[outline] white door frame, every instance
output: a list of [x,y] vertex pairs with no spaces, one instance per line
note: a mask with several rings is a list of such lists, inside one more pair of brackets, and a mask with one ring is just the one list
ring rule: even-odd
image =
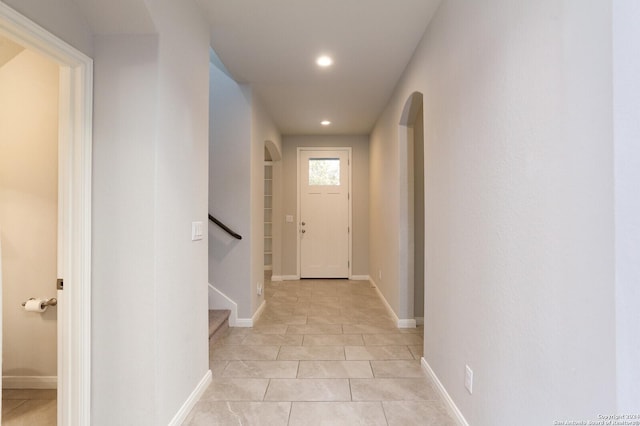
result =
[[297,175],[297,188],[296,196],[297,200],[296,227],[296,243],[297,247],[296,252],[297,257],[296,268],[296,276],[299,280],[301,276],[301,249],[300,238],[301,222],[300,218],[301,212],[301,175],[300,160],[302,151],[333,151],[340,150],[347,151],[348,157],[348,174],[349,180],[348,195],[348,224],[349,228],[348,239],[348,278],[351,279],[353,266],[352,257],[352,237],[353,233],[352,218],[352,169],[351,165],[352,159],[352,147],[297,147],[297,157],[296,161]]
[[90,425],[91,333],[91,190],[93,63],[92,59],[4,4],[0,2],[0,34],[60,64],[59,139],[59,216],[59,232],[58,269],[64,279],[64,291],[58,291],[58,425]]

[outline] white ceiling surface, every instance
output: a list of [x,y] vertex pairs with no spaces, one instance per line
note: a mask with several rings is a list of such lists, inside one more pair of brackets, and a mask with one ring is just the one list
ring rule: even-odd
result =
[[[237,0],[196,0],[204,9],[210,22],[212,47],[237,82],[250,84],[284,135],[320,134],[368,134],[382,111],[424,32],[440,0]],[[335,64],[327,69],[320,69],[314,62],[319,54],[328,54],[333,57]],[[324,128],[319,124],[324,118],[333,122],[331,126]]]

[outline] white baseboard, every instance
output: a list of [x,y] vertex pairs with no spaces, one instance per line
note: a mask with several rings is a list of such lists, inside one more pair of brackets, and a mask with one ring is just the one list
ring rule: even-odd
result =
[[388,312],[392,317],[398,328],[416,328],[416,319],[399,319],[395,312],[386,299],[382,293],[373,279],[369,277],[369,280],[375,288],[378,295],[382,301],[386,308]]
[[398,319],[397,322],[397,327],[400,328],[416,328],[418,322],[414,319]]
[[269,271],[272,270],[272,265],[264,265],[264,269],[265,271]]
[[422,367],[426,373],[433,382],[438,392],[442,398],[446,406],[449,413],[458,424],[460,426],[469,426],[469,424],[466,420],[461,412],[455,403],[446,390],[444,386],[440,381],[433,370],[428,363],[424,357],[421,357],[421,363]]
[[264,299],[254,314],[252,318],[252,325],[253,325],[258,321],[262,314],[266,306],[266,302]]
[[209,283],[208,296],[208,303],[209,309],[226,309],[231,311],[229,318],[229,326],[232,327],[236,326],[237,320],[237,314],[238,308],[236,303],[219,290]]
[[373,279],[370,279],[370,281],[376,290],[377,293],[380,298],[385,306],[388,312],[391,316],[397,325],[399,320],[396,314],[382,293]]
[[416,320],[416,324],[419,325],[424,325],[424,317],[416,317],[415,320]]
[[189,414],[196,404],[200,399],[202,395],[212,380],[212,373],[209,369],[196,387],[189,396],[185,402],[169,423],[169,426],[177,426],[181,425],[186,419]]
[[7,389],[57,389],[57,376],[2,376],[2,388]]
[[254,314],[251,318],[238,318],[236,322],[235,327],[242,328],[249,328],[253,327],[258,320],[262,314],[266,306],[266,301],[263,301]]
[[371,281],[371,279],[369,275],[352,275],[350,279],[350,280],[365,281]]
[[241,328],[249,328],[253,327],[253,320],[250,318],[238,318],[234,327]]
[[300,279],[300,277],[296,275],[272,275],[271,279],[272,283],[274,281],[295,281]]

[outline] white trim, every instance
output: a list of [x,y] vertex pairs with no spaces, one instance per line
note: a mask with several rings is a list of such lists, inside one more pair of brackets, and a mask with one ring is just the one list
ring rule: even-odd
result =
[[211,370],[208,370],[184,403],[169,423],[169,426],[177,426],[182,424],[186,419],[196,404],[200,399],[212,380],[212,374]]
[[387,310],[396,324],[397,328],[416,328],[416,319],[399,319],[397,315],[380,290],[373,279],[370,279],[370,281]]
[[417,325],[424,325],[424,317],[417,317],[415,318],[416,324]]
[[238,318],[234,327],[241,328],[252,328],[253,326],[253,320],[250,318]]
[[266,301],[263,301],[254,314],[251,318],[239,318],[237,319],[235,327],[242,328],[252,328],[259,319],[263,312],[266,306]]
[[237,317],[238,308],[236,303],[223,293],[211,284],[209,282],[208,287],[208,309],[225,309],[231,311],[229,318],[229,327],[235,327],[237,323],[238,318]]
[[91,404],[91,194],[93,83],[93,60],[0,1],[0,34],[16,41],[20,44],[53,60],[60,65],[59,150],[63,151],[60,156],[59,177],[63,182],[59,196],[59,203],[63,203],[63,237],[61,270],[65,283],[65,292],[58,291],[58,410],[58,424],[91,424],[90,410]]
[[371,277],[368,275],[351,275],[350,280],[359,281],[371,281]]
[[[2,334],[3,326],[3,311],[2,313],[3,305],[2,296],[3,292],[2,271],[2,228],[0,223],[0,354],[4,353],[3,352],[3,343],[2,345],[3,338]],[[2,386],[0,382],[0,425],[2,421]],[[3,357],[0,355],[0,372],[2,369]]]
[[397,327],[402,329],[409,328],[416,328],[418,322],[414,319],[398,319],[397,323]]
[[274,275],[270,278],[272,282],[289,281],[293,281],[300,280],[300,276],[298,275]]
[[2,376],[2,387],[5,389],[57,389],[57,376]]
[[301,276],[301,272],[300,239],[300,215],[301,205],[300,194],[301,190],[300,165],[300,147],[297,147],[296,168],[296,216],[297,222],[295,223],[296,231],[296,274],[299,278]]
[[385,306],[388,312],[392,317],[392,318],[396,324],[397,324],[399,320],[396,314],[382,293],[373,279],[369,280],[375,289],[377,294]]
[[272,265],[264,265],[264,269],[265,271],[269,271],[273,269]]
[[421,357],[421,365],[426,374],[427,374],[434,384],[436,389],[444,401],[449,413],[458,424],[460,426],[469,426],[469,424],[449,394],[444,386],[440,381],[424,357]]
[[256,323],[260,318],[266,307],[266,302],[264,299],[254,314],[252,318],[252,325]]

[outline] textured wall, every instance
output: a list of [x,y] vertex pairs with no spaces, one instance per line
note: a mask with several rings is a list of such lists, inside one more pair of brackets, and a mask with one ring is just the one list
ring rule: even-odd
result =
[[640,33],[637,23],[640,18],[640,3],[633,0],[617,0],[613,2],[614,48],[614,111],[616,203],[616,291],[617,325],[616,342],[617,346],[618,414],[637,412],[640,405],[640,370],[637,365],[640,354],[640,312],[640,262],[638,258],[640,251],[640,196],[640,126]]
[[[613,246],[613,170],[611,62],[611,5],[606,2],[492,0],[483,2],[445,0],[440,6],[387,108],[373,131],[371,142],[371,275],[382,269],[381,289],[393,307],[398,308],[396,237],[398,233],[397,197],[392,194],[398,181],[398,125],[404,104],[414,90],[424,93],[426,231],[425,357],[471,425],[523,424],[530,425],[550,424],[557,419],[597,419],[597,414],[615,411],[615,328]],[[464,389],[464,364],[472,366],[475,376],[473,396]]]

